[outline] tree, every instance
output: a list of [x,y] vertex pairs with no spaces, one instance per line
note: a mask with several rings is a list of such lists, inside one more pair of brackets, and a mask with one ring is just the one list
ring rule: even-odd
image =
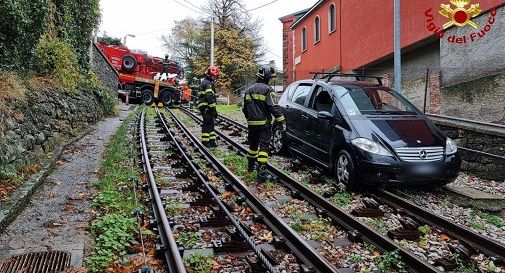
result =
[[[262,39],[259,33],[261,26],[259,20],[252,18],[251,14],[246,10],[242,0],[209,0],[202,10],[210,15],[214,15],[216,19],[215,40],[215,63],[221,70],[221,76],[217,83],[219,89],[230,95],[235,90],[252,82],[256,68],[263,57]],[[171,34],[162,36],[165,47],[172,56],[186,66],[186,70],[189,79],[196,77],[202,77],[209,64],[210,56],[210,24],[209,20],[188,18],[177,22],[172,30]]]
[[207,4],[204,6],[203,10],[208,14],[212,15],[216,20],[218,27],[225,28],[232,28],[237,30],[240,36],[254,37],[253,42],[253,48],[255,53],[254,60],[258,62],[265,56],[265,48],[263,45],[263,40],[261,35],[262,23],[259,18],[253,18],[252,14],[247,10],[243,0],[208,0]]
[[109,45],[114,45],[121,46],[123,45],[121,39],[121,38],[109,36],[107,34],[103,34],[105,35],[101,37],[98,37],[98,41],[104,44]]
[[210,49],[210,37],[205,37],[206,33],[204,25],[198,20],[191,18],[187,18],[183,20],[175,22],[175,25],[172,30],[170,35],[163,35],[161,39],[162,39],[164,46],[170,54],[176,61],[181,62],[184,66],[189,79],[191,79],[202,75],[195,72],[199,69],[196,66],[195,61],[199,58],[204,58],[208,57]]

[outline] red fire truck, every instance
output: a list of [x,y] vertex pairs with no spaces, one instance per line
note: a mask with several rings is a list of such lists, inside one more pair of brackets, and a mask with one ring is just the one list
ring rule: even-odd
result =
[[[119,75],[118,95],[124,99],[129,90],[129,98],[139,101],[145,104],[151,104],[157,102],[161,102],[166,105],[170,105],[176,100],[180,100],[181,90],[174,88],[175,80],[184,78],[184,70],[177,62],[170,60],[150,56],[145,54],[132,51],[123,46],[109,45],[98,43],[98,46],[117,71]],[[176,77],[165,81],[154,80],[156,75],[161,75],[164,73],[171,75],[176,75]]]

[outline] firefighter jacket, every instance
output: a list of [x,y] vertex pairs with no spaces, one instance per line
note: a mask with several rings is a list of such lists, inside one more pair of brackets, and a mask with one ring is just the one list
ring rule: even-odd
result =
[[246,89],[244,96],[243,112],[248,122],[248,126],[263,126],[271,124],[272,114],[275,118],[275,122],[280,122],[284,121],[284,117],[279,107],[275,101],[275,95],[273,89],[265,83],[257,82]]
[[216,96],[214,82],[206,77],[202,82],[199,88],[198,97],[199,98],[197,106],[200,110],[204,110],[210,108],[215,108],[216,106]]

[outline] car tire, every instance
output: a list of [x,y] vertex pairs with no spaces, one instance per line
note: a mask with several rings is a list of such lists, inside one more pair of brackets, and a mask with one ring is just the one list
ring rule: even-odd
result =
[[338,153],[335,162],[335,175],[338,182],[343,184],[347,186],[351,190],[355,190],[359,189],[358,181],[356,179],[356,172],[355,168],[354,163],[350,154],[347,151],[343,150]]
[[126,71],[127,72],[133,72],[137,63],[135,57],[131,55],[126,55],[122,57],[122,70]]
[[153,91],[148,89],[144,89],[141,93],[141,100],[143,104],[148,105],[152,104],[154,101],[154,95]]
[[161,91],[160,101],[165,105],[163,106],[172,106],[173,102],[173,97],[171,91],[167,89]]
[[273,126],[271,139],[270,146],[270,150],[272,154],[280,154],[278,155],[286,154],[287,149],[286,147],[285,132],[283,132],[283,130],[282,125],[278,124]]

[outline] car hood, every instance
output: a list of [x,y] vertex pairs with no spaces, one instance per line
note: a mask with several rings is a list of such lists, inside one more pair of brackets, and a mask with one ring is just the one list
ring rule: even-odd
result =
[[352,123],[356,130],[359,136],[381,142],[393,148],[408,147],[419,147],[440,146],[445,147],[445,137],[440,133],[432,122],[428,118],[423,116],[379,117],[363,117],[359,118],[353,118]]

